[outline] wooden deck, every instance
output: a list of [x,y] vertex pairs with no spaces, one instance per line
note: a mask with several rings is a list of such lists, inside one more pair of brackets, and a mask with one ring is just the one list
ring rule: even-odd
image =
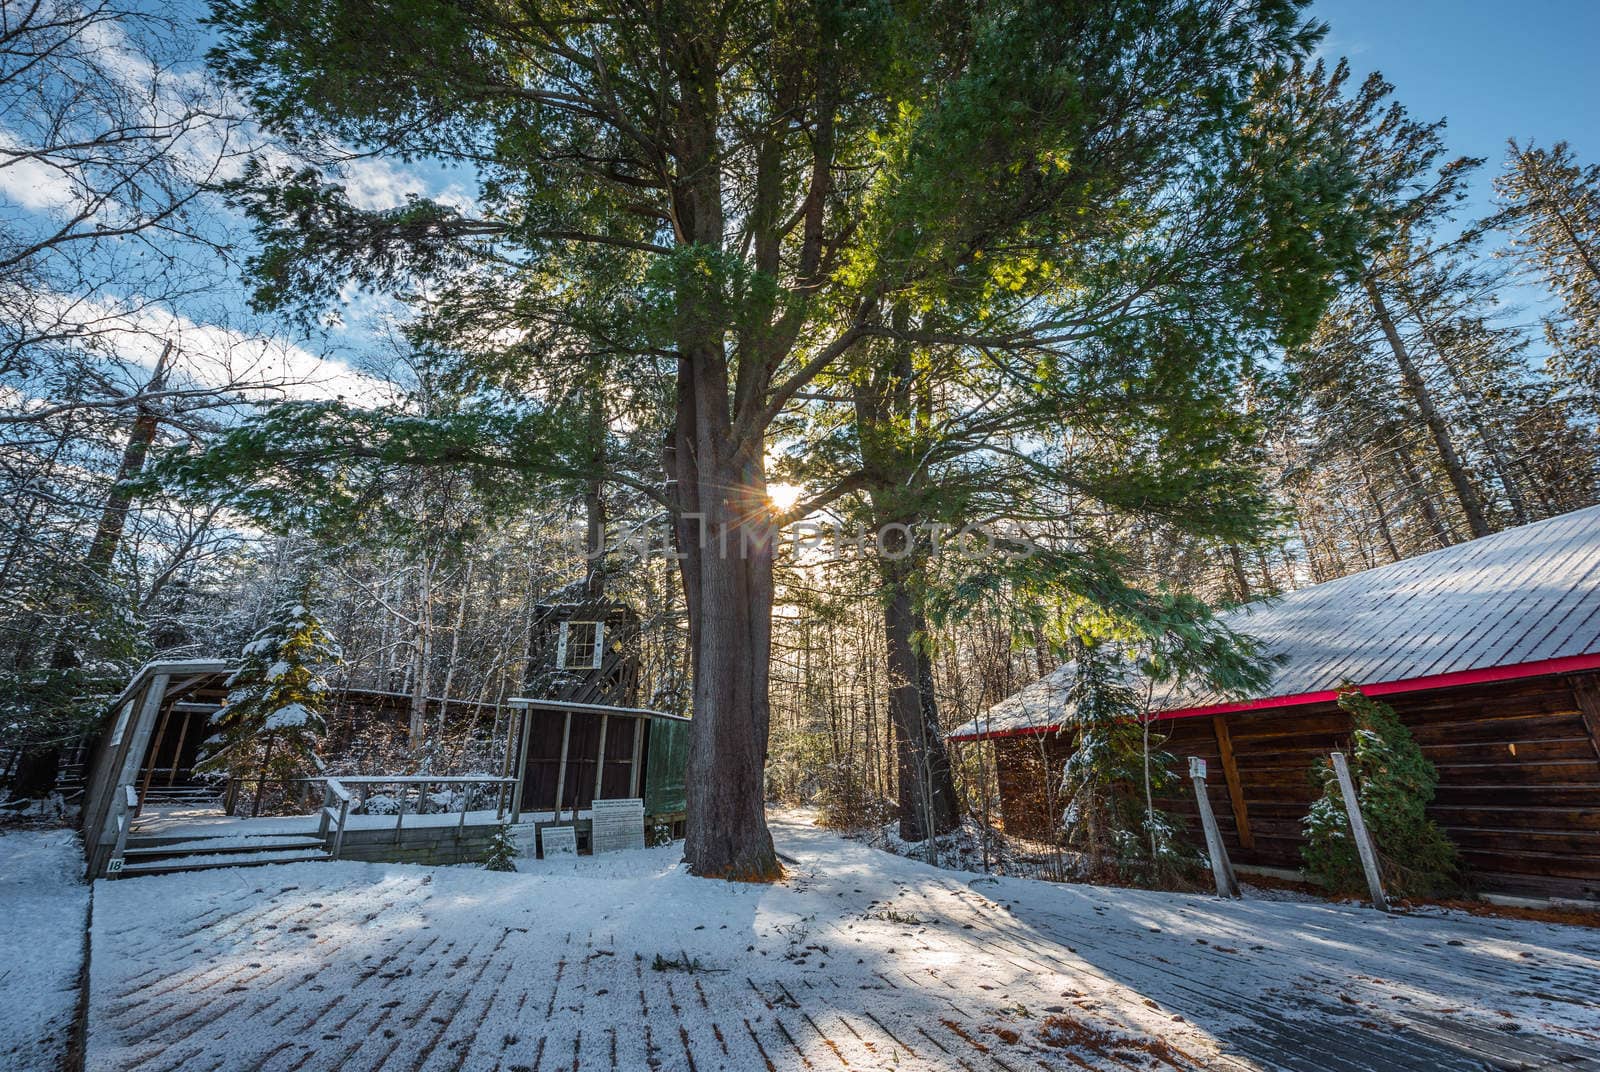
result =
[[1600,932],[1450,915],[1387,917],[1366,910],[1064,887],[927,870],[796,823],[778,826],[780,847],[796,861],[783,887],[739,887],[687,878],[660,852],[646,875],[597,873],[577,899],[555,871],[501,877],[463,870],[331,862],[210,875],[201,896],[180,896],[194,875],[102,883],[96,890],[87,1068],[92,1072],[293,1072],[297,1070],[648,1070],[933,1069],[1285,1069],[1297,1072],[1385,1072],[1389,1070],[1600,1069]]

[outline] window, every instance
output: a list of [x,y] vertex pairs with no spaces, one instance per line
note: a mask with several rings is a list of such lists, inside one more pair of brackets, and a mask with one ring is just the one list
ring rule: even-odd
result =
[[604,624],[599,622],[569,621],[561,623],[558,642],[557,667],[564,669],[597,669],[601,667],[604,650]]

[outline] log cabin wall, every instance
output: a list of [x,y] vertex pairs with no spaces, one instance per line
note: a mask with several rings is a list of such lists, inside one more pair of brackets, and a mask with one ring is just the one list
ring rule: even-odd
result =
[[[1384,696],[1438,769],[1440,782],[1430,814],[1458,846],[1468,881],[1485,892],[1600,900],[1600,672],[1587,672]],[[1162,720],[1157,725],[1170,736],[1165,747],[1183,768],[1189,755],[1206,759],[1212,809],[1235,863],[1299,869],[1302,822],[1315,796],[1309,773],[1315,760],[1350,746],[1351,721],[1334,703]],[[1046,748],[1049,768],[1059,771],[1068,738],[1052,736],[995,741],[1005,829],[1041,831],[1046,820],[1039,789]],[[1200,826],[1188,779],[1181,794],[1160,804],[1185,819],[1196,838]]]
[[1000,802],[1001,827],[1007,835],[1038,841],[1049,841],[1054,835],[1059,818],[1054,808],[1050,771],[1059,780],[1065,740],[1052,735],[1026,736],[999,739],[994,742],[995,771]]
[[[1600,744],[1584,706],[1600,675],[1587,673],[1402,694],[1386,698],[1438,770],[1440,782],[1430,814],[1458,846],[1468,880],[1481,889],[1497,892],[1600,899]],[[1220,773],[1223,760],[1215,718],[1171,719],[1169,749],[1179,756],[1204,755],[1214,773],[1208,784],[1219,821],[1239,862],[1298,868],[1301,823],[1315,795],[1308,772],[1316,758],[1350,746],[1350,719],[1334,704],[1221,715],[1236,761],[1245,831],[1253,846],[1243,847],[1233,797]],[[1192,816],[1192,798],[1185,796],[1173,809]]]

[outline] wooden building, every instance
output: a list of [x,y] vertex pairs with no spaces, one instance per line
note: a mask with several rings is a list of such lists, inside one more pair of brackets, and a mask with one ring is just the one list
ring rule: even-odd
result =
[[[428,698],[429,718],[484,719],[504,729],[501,777],[437,776],[369,769],[344,780],[352,784],[408,786],[417,797],[450,781],[496,783],[494,809],[472,821],[492,833],[503,815],[534,830],[553,824],[574,826],[579,846],[588,844],[589,812],[595,799],[639,798],[644,801],[647,829],[664,827],[681,837],[685,813],[684,778],[688,746],[688,718],[634,706],[638,677],[638,617],[628,607],[608,602],[542,606],[532,628],[527,688],[532,698],[511,699],[502,706],[447,698]],[[155,661],[142,668],[109,708],[106,724],[92,747],[82,818],[89,875],[102,875],[149,812],[157,807],[212,808],[221,816],[234,814],[232,785],[223,793],[214,777],[196,776],[192,769],[213,715],[222,705],[233,666],[230,659]],[[356,763],[380,737],[394,747],[404,738],[413,700],[409,694],[341,687],[330,692],[328,751]],[[369,858],[408,859],[429,846],[415,844],[430,828],[405,831],[397,819],[394,838]],[[488,836],[468,823],[463,810],[460,827],[450,834],[461,855]],[[323,791],[320,777],[304,785],[308,809]],[[358,845],[369,832],[353,831],[346,845]]]
[[[1459,847],[1468,880],[1484,892],[1600,901],[1600,507],[1582,510],[1235,609],[1224,619],[1283,660],[1263,695],[1240,700],[1182,688],[1155,689],[1152,718],[1172,754],[1208,760],[1213,808],[1236,864],[1299,869],[1302,822],[1315,796],[1309,774],[1315,760],[1350,745],[1351,721],[1335,704],[1335,690],[1346,679],[1393,707],[1437,768],[1441,781],[1430,813]],[[1055,671],[948,735],[955,742],[991,742],[1005,828],[1023,836],[1052,837],[1060,814],[1053,794],[1072,741],[1067,696],[1071,665]],[[1194,817],[1193,795],[1164,802],[1170,809]]]
[[556,822],[574,821],[581,846],[589,830],[578,816],[598,800],[642,798],[648,827],[664,827],[682,837],[685,814],[684,779],[688,748],[688,718],[636,707],[639,673],[638,616],[624,604],[595,601],[541,606],[532,627],[527,685],[529,697],[508,701],[522,712],[515,743],[507,755],[516,757],[517,812],[554,813]]

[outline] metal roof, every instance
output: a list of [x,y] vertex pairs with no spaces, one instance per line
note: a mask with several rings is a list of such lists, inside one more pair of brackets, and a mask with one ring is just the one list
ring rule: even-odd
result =
[[[1170,715],[1315,702],[1349,679],[1373,694],[1582,668],[1600,657],[1600,505],[1580,510],[1230,610],[1220,616],[1229,626],[1260,641],[1266,651],[1284,658],[1262,696],[1243,702],[1194,687],[1157,687],[1152,709]],[[954,740],[1041,732],[1063,722],[1072,669],[1069,663],[947,735]]]

